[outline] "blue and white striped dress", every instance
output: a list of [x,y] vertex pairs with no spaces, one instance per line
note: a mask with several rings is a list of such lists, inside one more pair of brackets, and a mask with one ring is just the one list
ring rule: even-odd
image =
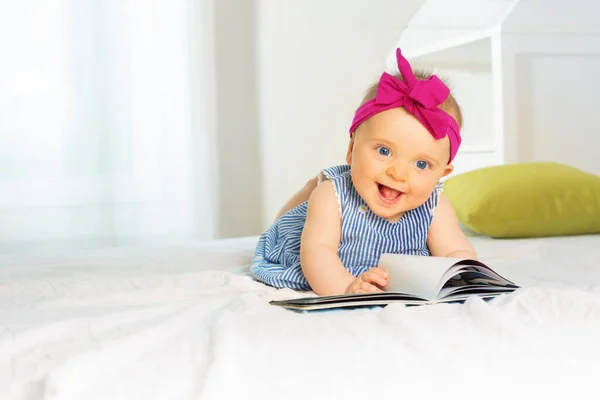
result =
[[[442,188],[442,182],[438,183],[433,193],[425,203],[417,208],[406,212],[399,221],[393,223],[372,213],[353,186],[349,165],[343,165],[322,170],[321,177],[332,182],[337,194],[341,213],[341,237],[338,254],[344,266],[353,276],[357,276],[371,268],[377,266],[381,254],[388,253],[429,256],[430,252],[426,243],[429,230]],[[278,219],[259,239],[250,270],[250,276],[267,284],[279,288],[290,288],[298,290],[312,290],[303,274],[300,263],[300,241],[307,213],[307,201],[289,211]]]

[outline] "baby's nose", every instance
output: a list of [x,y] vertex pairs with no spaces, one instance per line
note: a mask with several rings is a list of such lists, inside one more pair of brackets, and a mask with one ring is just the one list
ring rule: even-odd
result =
[[401,164],[397,165],[392,165],[388,167],[387,174],[395,180],[400,181],[404,181],[407,179],[408,175],[408,170],[405,165]]

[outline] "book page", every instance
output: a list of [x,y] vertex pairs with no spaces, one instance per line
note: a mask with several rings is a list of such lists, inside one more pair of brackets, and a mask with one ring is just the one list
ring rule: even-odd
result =
[[268,302],[272,305],[280,306],[291,309],[304,310],[315,310],[324,309],[343,308],[378,305],[384,305],[392,303],[398,303],[412,305],[426,304],[428,301],[411,295],[389,292],[378,292],[374,293],[352,294],[316,297],[312,296],[282,300],[275,300]]
[[443,277],[444,282],[449,280],[449,279],[458,274],[461,274],[466,271],[477,271],[482,274],[487,276],[497,284],[501,285],[510,284],[514,284],[494,271],[489,267],[479,261],[469,260],[461,260],[458,264],[453,266],[447,270]]
[[438,300],[446,298],[454,298],[458,295],[459,296],[465,293],[472,294],[499,293],[510,292],[516,290],[512,287],[508,287],[485,285],[468,285],[470,286],[455,287],[451,287],[443,288],[440,292]]
[[426,256],[414,256],[395,254],[383,254],[380,259],[379,266],[382,269],[388,274],[388,284],[384,290],[410,294],[429,300],[434,300],[445,282],[442,278],[447,270],[462,259],[438,257]]

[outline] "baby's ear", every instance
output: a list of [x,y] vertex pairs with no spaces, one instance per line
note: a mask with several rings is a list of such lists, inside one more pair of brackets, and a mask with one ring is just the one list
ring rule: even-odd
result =
[[350,139],[346,156],[346,161],[348,165],[351,165],[352,163],[352,155],[354,144],[354,134]]
[[445,177],[449,175],[453,172],[454,168],[455,167],[451,164],[448,164],[445,168],[443,175],[443,177]]

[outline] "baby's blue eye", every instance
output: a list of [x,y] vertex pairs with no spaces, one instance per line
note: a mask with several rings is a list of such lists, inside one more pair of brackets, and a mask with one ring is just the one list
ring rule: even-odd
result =
[[377,147],[377,150],[380,155],[386,156],[386,157],[390,155],[391,153],[390,149],[384,146],[381,146]]
[[415,165],[416,167],[423,170],[427,169],[429,166],[429,165],[426,161],[420,160],[415,163]]

